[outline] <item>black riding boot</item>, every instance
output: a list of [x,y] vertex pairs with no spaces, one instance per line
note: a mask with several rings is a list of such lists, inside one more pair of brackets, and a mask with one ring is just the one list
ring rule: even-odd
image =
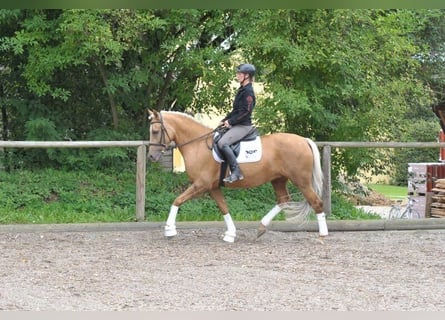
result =
[[232,183],[238,180],[240,180],[244,179],[237,162],[236,157],[234,154],[233,150],[231,149],[229,145],[225,145],[219,150],[221,150],[225,159],[228,163],[230,168],[230,175],[222,180],[225,182]]

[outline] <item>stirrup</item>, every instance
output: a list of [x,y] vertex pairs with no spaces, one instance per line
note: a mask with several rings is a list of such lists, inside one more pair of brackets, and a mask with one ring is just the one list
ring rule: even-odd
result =
[[232,183],[239,180],[243,180],[244,178],[242,174],[238,175],[234,174],[230,174],[230,175],[222,180],[225,182]]

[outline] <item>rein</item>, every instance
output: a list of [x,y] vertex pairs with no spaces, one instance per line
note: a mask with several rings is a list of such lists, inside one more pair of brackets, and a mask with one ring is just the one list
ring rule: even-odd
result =
[[[163,122],[162,115],[161,113],[160,116],[160,120],[151,122],[151,124],[160,123],[162,132],[161,136],[160,141],[159,143],[150,143],[150,145],[163,147],[164,148],[164,152],[167,151],[184,146],[208,137],[220,129],[220,127],[218,127],[210,132],[192,139],[192,140],[183,143],[178,145],[171,139],[165,126]],[[165,141],[165,134],[171,142],[169,145],[166,144],[162,142]],[[207,147],[208,147],[210,151],[212,148],[207,143]]]
[[192,143],[196,141],[200,140],[204,138],[206,138],[213,134],[216,130],[217,129],[215,129],[210,132],[203,135],[199,136],[198,137],[186,142],[179,145],[176,145],[176,144],[171,148],[181,147]]

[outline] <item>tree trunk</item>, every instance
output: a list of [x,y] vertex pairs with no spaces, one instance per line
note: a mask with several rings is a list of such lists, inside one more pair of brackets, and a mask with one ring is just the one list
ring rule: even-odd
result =
[[173,79],[173,73],[172,71],[168,71],[165,78],[164,84],[159,95],[159,98],[156,105],[158,107],[155,109],[159,110],[164,109],[164,106],[168,90],[169,87],[172,79]]
[[[8,122],[8,116],[5,103],[1,103],[1,113],[2,117],[1,120],[2,125],[1,130],[1,136],[3,141],[7,141],[9,137],[8,136],[9,127]],[[9,152],[8,148],[4,148],[6,149],[0,150],[0,152],[4,153],[3,165],[6,172],[10,172],[9,156]],[[5,101],[4,96],[4,92],[3,85],[0,85],[0,100]],[[0,164],[1,168],[2,164]]]
[[[110,108],[112,115],[113,123],[113,127],[116,131],[117,130],[119,125],[119,121],[116,103],[113,94],[107,90],[107,92]],[[99,63],[98,66],[105,88],[108,84],[108,80],[105,71],[105,69],[102,63]]]

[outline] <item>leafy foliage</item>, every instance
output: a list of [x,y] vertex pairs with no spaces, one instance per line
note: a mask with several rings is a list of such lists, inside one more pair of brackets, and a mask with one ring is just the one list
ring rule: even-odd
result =
[[[250,49],[247,55],[254,61],[261,61],[263,71],[261,80],[266,81],[268,91],[273,92],[264,101],[256,114],[265,131],[282,131],[293,132],[319,140],[348,141],[373,141],[397,139],[394,129],[409,125],[403,115],[412,107],[422,105],[422,111],[432,100],[431,94],[416,77],[421,65],[420,61],[413,58],[421,49],[412,40],[418,31],[417,12],[405,10],[388,11],[370,10],[306,10],[300,11],[284,10],[258,11],[254,26],[261,27],[262,33],[242,32],[240,36]],[[337,151],[333,156],[336,174],[342,171],[354,176],[359,168],[371,169],[375,164],[374,159],[381,157],[378,151],[350,149]]]
[[[406,148],[404,149],[398,149],[394,151],[392,161],[394,164],[394,172],[392,176],[392,184],[397,185],[408,185],[408,163],[438,162],[439,158],[439,150],[435,148],[423,149],[416,149]],[[440,127],[438,123],[432,125],[431,122],[417,118],[419,119],[414,123],[412,125],[407,132],[403,133],[402,139],[405,141],[417,142],[430,141],[432,140],[432,133],[439,132]],[[433,127],[436,130],[432,130]]]
[[135,191],[134,176],[128,172],[110,174],[97,171],[86,172],[82,171],[70,172],[48,169],[32,171],[23,170],[8,174],[0,171],[0,196],[1,200],[0,223],[56,223],[87,222],[134,221]]
[[[25,9],[21,10],[0,10],[0,82],[1,134],[3,140],[43,139],[74,140],[97,139],[147,139],[146,108],[184,110],[195,112],[225,112],[230,109],[233,92],[230,82],[235,65],[248,60],[258,67],[257,81],[264,85],[265,93],[259,96],[254,118],[262,133],[281,131],[293,132],[322,141],[409,141],[414,119],[425,121],[422,126],[434,128],[437,121],[431,111],[431,105],[444,100],[444,10],[356,10],[334,9],[286,10],[116,9]],[[29,153],[9,149],[2,156],[3,165],[8,169],[50,166],[73,168],[91,164],[91,168],[119,166],[133,157],[128,151],[108,149],[96,152],[67,150],[34,150]],[[343,173],[354,176],[362,169],[384,172],[395,165],[395,159],[387,156],[382,150],[339,149],[333,154],[334,176]],[[437,132],[431,132],[426,141],[436,141]]]

